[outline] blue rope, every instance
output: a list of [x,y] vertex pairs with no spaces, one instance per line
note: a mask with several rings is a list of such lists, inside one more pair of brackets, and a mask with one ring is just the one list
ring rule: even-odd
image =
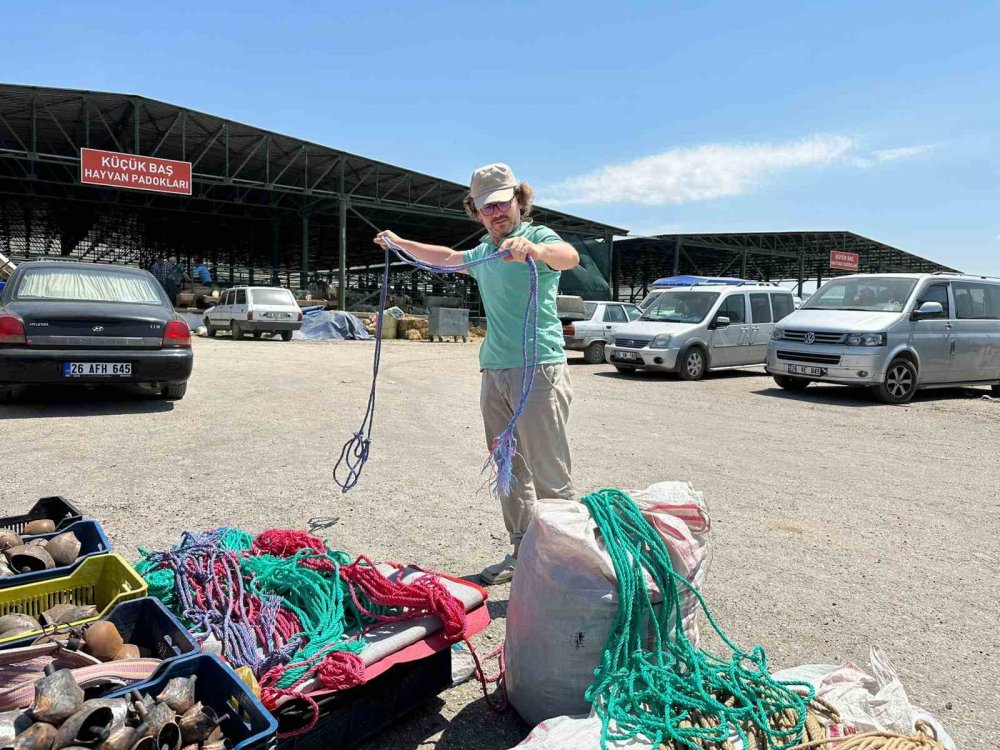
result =
[[[490,489],[493,496],[508,496],[512,486],[514,461],[517,454],[515,426],[527,403],[538,364],[538,271],[534,259],[526,257],[529,274],[529,294],[523,318],[521,391],[519,403],[504,431],[495,439],[483,470],[491,469]],[[372,381],[367,407],[360,427],[344,445],[333,471],[333,480],[345,494],[357,484],[370,454],[382,341],[382,330],[390,283],[391,256],[387,251],[379,299]],[[419,269],[437,273],[451,273],[460,272],[485,263],[500,260],[510,255],[509,250],[495,252],[482,258],[448,266],[428,263],[417,258],[388,238],[384,238],[389,249],[401,260]]]

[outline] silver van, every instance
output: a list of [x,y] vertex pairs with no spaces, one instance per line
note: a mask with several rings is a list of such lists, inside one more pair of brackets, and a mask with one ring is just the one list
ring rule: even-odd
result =
[[845,276],[831,280],[810,297],[803,306],[776,326],[768,346],[766,368],[780,387],[799,391],[815,381],[857,386],[869,386],[877,397],[890,404],[907,403],[919,388],[990,385],[1000,393],[1000,279],[954,274],[888,274]]
[[685,380],[699,380],[709,369],[763,365],[773,325],[794,311],[793,296],[789,290],[771,286],[695,285],[664,290],[643,312],[639,319],[619,329],[606,349],[607,361],[621,372],[632,372],[640,368],[678,373]]

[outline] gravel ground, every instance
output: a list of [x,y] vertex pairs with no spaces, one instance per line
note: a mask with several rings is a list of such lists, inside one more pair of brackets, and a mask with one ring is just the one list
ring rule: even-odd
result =
[[[688,480],[704,492],[713,512],[716,557],[704,592],[721,626],[741,644],[765,644],[773,669],[803,663],[852,661],[865,667],[870,644],[885,646],[912,700],[939,716],[963,749],[993,748],[1000,714],[996,698],[1000,548],[1000,401],[981,400],[982,391],[931,391],[904,408],[874,404],[863,394],[834,387],[811,388],[803,394],[780,392],[762,372],[723,373],[694,384],[663,376],[620,376],[612,368],[573,360],[575,397],[571,427],[575,480],[583,491],[608,486],[639,488],[667,479]],[[478,378],[475,345],[387,342],[383,356],[373,457],[358,488],[345,498],[336,493],[329,474],[342,444],[358,426],[367,396],[372,344],[216,340],[196,341],[196,369],[185,400],[173,404],[114,391],[34,390],[0,412],[0,437],[6,450],[2,512],[17,512],[42,495],[66,494],[104,524],[116,547],[134,560],[138,547],[161,549],[175,542],[182,530],[230,523],[252,531],[340,519],[322,533],[332,546],[384,559],[412,562],[467,576],[504,555],[505,536],[500,515],[482,484],[483,441],[478,410]],[[501,750],[517,743],[529,730],[511,711],[499,717],[488,709],[477,685],[468,682],[433,700],[365,747]],[[482,651],[502,642],[507,588],[491,590],[492,627],[477,640]]]

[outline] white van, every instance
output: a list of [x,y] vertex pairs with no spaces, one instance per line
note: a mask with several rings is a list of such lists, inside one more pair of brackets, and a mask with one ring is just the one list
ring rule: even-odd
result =
[[780,387],[798,391],[817,381],[871,387],[876,396],[887,403],[900,404],[908,402],[919,388],[988,385],[1000,393],[1000,279],[956,274],[881,274],[838,277],[825,284],[798,310],[776,327],[768,347],[766,368]]
[[771,286],[751,284],[743,286],[723,285],[698,285],[664,290],[643,312],[639,319],[620,328],[606,349],[608,362],[621,372],[632,372],[639,368],[675,372],[686,380],[699,380],[710,369],[759,365],[764,363],[773,325],[794,311],[793,296],[789,290]]
[[218,305],[206,311],[204,321],[209,337],[214,337],[219,330],[230,330],[234,339],[242,339],[245,332],[250,331],[254,338],[260,338],[264,332],[279,333],[285,341],[291,341],[293,332],[300,329],[303,313],[291,292],[287,289],[275,287],[235,287],[222,293]]

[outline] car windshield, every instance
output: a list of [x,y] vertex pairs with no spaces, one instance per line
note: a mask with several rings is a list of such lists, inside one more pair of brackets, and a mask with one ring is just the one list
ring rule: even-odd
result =
[[714,292],[665,291],[661,294],[650,307],[646,309],[640,319],[661,322],[694,323],[702,322],[706,318],[720,294]]
[[18,300],[43,300],[160,305],[164,304],[154,278],[103,269],[37,268],[27,270],[19,282],[14,298]]
[[848,310],[897,313],[902,311],[916,284],[916,279],[876,277],[859,277],[829,282],[812,295],[806,303],[802,305],[802,309]]
[[649,308],[659,297],[663,292],[658,290],[651,292],[642,300],[638,303],[638,307],[642,310]]
[[289,291],[284,289],[253,289],[251,292],[253,303],[260,305],[279,305],[288,306],[294,304],[294,299]]

